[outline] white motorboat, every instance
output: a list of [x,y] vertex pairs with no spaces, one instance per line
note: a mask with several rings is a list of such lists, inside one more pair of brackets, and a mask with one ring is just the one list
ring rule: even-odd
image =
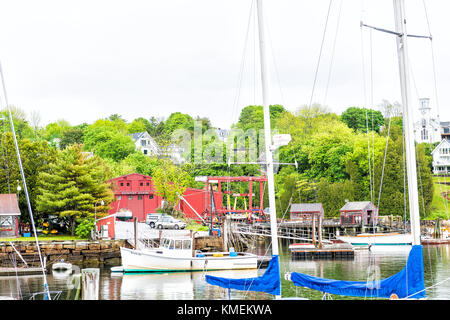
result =
[[257,256],[251,253],[225,252],[210,252],[206,253],[194,250],[192,243],[192,238],[186,237],[174,237],[172,238],[162,238],[158,248],[131,249],[120,247],[122,262],[123,272],[166,272],[189,271],[231,270],[234,269],[257,269]]
[[71,270],[72,268],[72,264],[67,262],[64,262],[64,259],[61,259],[61,261],[53,264],[52,267],[53,270]]
[[353,246],[358,247],[384,246],[411,246],[413,241],[412,235],[408,233],[364,233],[354,236],[341,236],[337,239],[350,244]]

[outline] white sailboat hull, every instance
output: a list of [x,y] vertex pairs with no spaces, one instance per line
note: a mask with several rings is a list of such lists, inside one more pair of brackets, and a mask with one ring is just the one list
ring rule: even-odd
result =
[[384,234],[378,233],[373,234],[362,234],[355,236],[344,236],[338,237],[338,239],[345,242],[357,247],[360,246],[408,246],[412,245],[413,238],[411,234],[390,233]]
[[188,271],[228,270],[239,269],[257,269],[257,256],[249,253],[241,253],[236,256],[230,256],[228,252],[220,253],[214,253],[204,253],[205,257],[197,257],[174,255],[167,254],[163,251],[151,250],[137,250],[120,247],[121,253],[123,272],[165,272]]

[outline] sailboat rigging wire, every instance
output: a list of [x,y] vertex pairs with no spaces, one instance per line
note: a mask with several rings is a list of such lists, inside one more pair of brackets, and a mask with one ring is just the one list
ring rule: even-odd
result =
[[308,106],[309,110],[311,108],[317,79],[318,72],[320,64],[321,57],[326,33],[328,23],[330,11],[332,3],[332,0],[329,1],[329,2],[327,14],[323,33],[320,49],[314,77],[313,86],[310,99]]
[[35,238],[36,245],[42,269],[44,281],[44,291],[47,296],[47,300],[51,300],[51,298],[48,286],[44,265],[35,226],[33,214],[30,201],[24,172],[18,144],[17,139],[15,132],[13,119],[10,106],[8,102],[5,82],[4,79],[2,67],[0,62],[0,76],[2,83],[3,90],[5,102],[9,114],[9,118],[11,129],[13,135],[15,148],[16,149],[17,157],[18,162],[22,179],[24,193],[25,193],[31,223]]
[[327,99],[329,86],[334,60],[335,50],[338,34],[340,23],[340,22],[342,7],[343,0],[341,0],[339,5],[338,18],[337,16],[336,30],[334,36],[333,44],[332,48],[332,52],[329,70],[325,89],[325,93],[324,97],[323,104],[326,105],[326,101]]
[[380,183],[379,194],[378,199],[377,206],[379,209],[380,203],[382,188],[384,174],[386,157],[387,153],[389,139],[390,133],[391,120],[392,118],[391,116],[389,119],[388,131],[386,139],[386,143],[384,155],[382,170]]
[[237,106],[239,102],[242,85],[243,76],[244,72],[245,61],[245,57],[247,50],[247,46],[250,27],[251,22],[252,18],[252,14],[254,6],[254,1],[256,0],[253,0],[251,3],[248,20],[247,24],[247,28],[244,43],[244,47],[241,59],[241,63],[238,78],[237,88],[237,92],[234,100],[233,107],[231,114],[231,118],[232,120],[236,117]]
[[[437,117],[438,121],[440,121],[439,114],[440,116],[439,107],[439,101],[437,85],[437,76],[435,58],[434,51],[434,47],[431,35],[431,30],[427,7],[425,1],[426,0],[422,0],[426,20],[428,29],[428,33],[430,34],[430,47],[432,64],[433,80],[436,104]],[[448,206],[448,199],[442,195],[442,199],[444,204],[445,211],[446,209],[447,220],[449,219]],[[443,194],[442,190],[442,185],[441,180],[439,174],[438,177],[438,182],[440,190],[441,195]],[[445,184],[445,192],[444,194],[447,195],[447,184]],[[431,146],[431,141],[430,143],[430,148]]]

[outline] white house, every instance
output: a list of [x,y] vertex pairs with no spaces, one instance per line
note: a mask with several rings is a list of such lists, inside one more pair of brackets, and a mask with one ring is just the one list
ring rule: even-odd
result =
[[131,135],[133,140],[135,143],[136,149],[141,150],[143,154],[148,155],[158,155],[159,153],[159,149],[157,144],[154,140],[148,133],[149,132],[140,132],[138,133],[134,133]]
[[438,118],[433,117],[429,103],[430,98],[420,98],[419,103],[420,119],[414,123],[414,129],[415,141],[418,143],[433,143],[438,142],[442,140],[441,135],[441,124]]
[[445,173],[449,173],[450,171],[450,141],[446,139],[443,139],[431,153],[433,157],[433,172],[434,174]]
[[131,136],[136,145],[136,149],[140,150],[144,154],[150,156],[154,156],[167,157],[171,159],[175,164],[181,164],[185,162],[185,160],[182,156],[184,149],[174,144],[170,145],[167,147],[159,147],[153,138],[146,132],[140,132],[138,133],[133,133]]

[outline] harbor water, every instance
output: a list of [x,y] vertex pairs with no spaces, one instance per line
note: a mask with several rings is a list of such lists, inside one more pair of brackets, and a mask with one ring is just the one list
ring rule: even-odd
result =
[[[207,284],[205,280],[205,274],[227,277],[241,278],[262,275],[266,269],[223,271],[132,274],[112,273],[108,267],[100,269],[99,294],[100,300],[157,300],[161,299],[176,300],[245,299],[256,300],[273,299],[272,295],[259,292],[249,292],[233,290],[229,292],[225,289]],[[357,250],[353,259],[341,260],[291,260],[290,254],[286,246],[282,246],[280,257],[280,266],[282,278],[286,272],[299,272],[321,277],[341,280],[370,281],[383,279],[396,273],[404,267],[409,253],[409,248],[396,248],[370,251],[366,250]],[[427,289],[427,299],[432,300],[450,300],[450,270],[450,245],[437,245],[435,246],[424,246],[424,259],[425,285]],[[42,276],[10,276],[0,277],[0,296],[20,297],[27,300],[34,293],[43,291],[43,285]],[[52,272],[46,277],[51,291],[61,291],[60,299],[65,299],[69,296],[72,284],[72,275]],[[295,297],[317,300],[323,298],[323,294],[313,290],[294,286],[292,282],[282,279],[282,298]],[[332,295],[332,299],[364,299],[366,298],[344,297]],[[266,249],[260,248],[256,253],[263,254]],[[75,270],[79,269],[74,265]]]

